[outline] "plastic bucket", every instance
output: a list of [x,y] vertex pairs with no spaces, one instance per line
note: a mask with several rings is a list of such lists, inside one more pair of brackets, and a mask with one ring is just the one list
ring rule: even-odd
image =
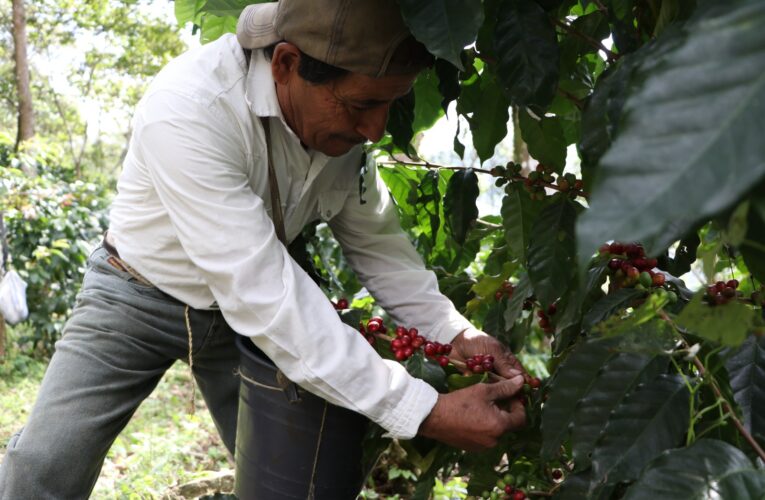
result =
[[298,388],[299,401],[291,403],[277,383],[277,368],[247,337],[237,336],[236,341],[240,354],[240,368],[241,378],[237,429],[235,494],[241,500],[271,500],[294,499],[334,500],[355,499],[362,488],[366,473],[362,461],[362,440],[369,424],[368,420],[359,414],[327,403],[322,399]]

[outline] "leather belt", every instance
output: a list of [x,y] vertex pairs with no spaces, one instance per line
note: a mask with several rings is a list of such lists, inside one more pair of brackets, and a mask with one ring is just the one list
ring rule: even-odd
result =
[[113,243],[113,240],[107,232],[104,237],[102,243],[102,247],[111,255],[107,258],[107,262],[113,267],[121,271],[129,274],[141,284],[147,286],[153,286],[151,282],[144,277],[137,271],[120,258],[119,253]]

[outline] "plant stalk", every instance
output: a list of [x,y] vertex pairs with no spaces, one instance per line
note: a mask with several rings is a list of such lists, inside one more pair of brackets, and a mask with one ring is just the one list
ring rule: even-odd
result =
[[[694,355],[693,362],[701,377],[708,376],[710,384],[715,395],[722,403],[722,405],[738,431],[754,450],[761,460],[765,461],[765,452],[745,427],[735,413],[731,405],[723,395],[713,375],[709,374],[702,363],[697,356]],[[678,327],[665,311],[660,311],[661,318],[667,322],[678,334],[687,348],[688,346]]]
[[619,54],[612,51],[606,47],[601,42],[590,37],[578,31],[571,26],[557,19],[554,19],[555,25],[561,28],[570,34],[583,40],[593,47],[605,53],[610,63],[613,62],[619,58]]

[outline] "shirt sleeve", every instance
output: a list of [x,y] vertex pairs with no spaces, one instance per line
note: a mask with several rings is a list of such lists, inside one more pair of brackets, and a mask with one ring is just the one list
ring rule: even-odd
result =
[[440,292],[435,274],[426,269],[422,260],[401,228],[397,212],[386,187],[378,172],[374,161],[370,158],[367,165],[365,203],[361,204],[359,194],[353,193],[348,197],[342,210],[329,224],[346,257],[364,285],[381,305],[397,322],[408,327],[415,326],[427,339],[445,343],[450,342],[461,332],[472,327],[471,323],[458,312],[451,301]]
[[[252,339],[292,381],[335,404],[363,414],[383,427],[393,437],[412,438],[435,404],[438,393],[426,383],[409,375],[401,365],[381,358],[356,330],[342,323],[332,305],[319,288],[291,258],[277,238],[263,201],[252,190],[246,168],[249,153],[243,150],[241,132],[222,116],[217,116],[207,107],[187,98],[165,92],[147,99],[144,105],[157,119],[137,118],[134,134],[134,146],[171,221],[181,245],[209,287],[226,320],[235,331]],[[254,129],[263,148],[259,154],[265,155],[263,129],[257,122]]]

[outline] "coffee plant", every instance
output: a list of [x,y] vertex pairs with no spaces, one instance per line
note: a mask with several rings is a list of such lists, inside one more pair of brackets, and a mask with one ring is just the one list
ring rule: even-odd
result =
[[75,297],[80,288],[87,258],[102,236],[107,225],[107,211],[110,188],[105,182],[75,179],[74,169],[62,167],[61,157],[53,147],[38,145],[33,152],[13,152],[13,140],[0,133],[0,207],[5,227],[9,264],[28,283],[27,298],[29,311],[28,326],[17,341],[24,351],[33,351],[42,355],[50,355],[75,302]]
[[[392,105],[388,126],[389,135],[369,150],[396,203],[402,224],[430,269],[437,273],[442,290],[474,324],[503,341],[527,363],[533,383],[525,394],[528,426],[506,436],[494,450],[467,454],[420,438],[400,443],[418,474],[410,498],[428,498],[436,481],[455,474],[468,478],[468,495],[478,498],[761,498],[765,492],[765,321],[763,317],[765,270],[765,159],[765,4],[760,0],[486,0],[482,1],[398,0],[411,32],[437,57],[434,66],[420,75],[411,93]],[[481,359],[478,372],[444,362],[409,343],[391,351],[396,327],[371,332],[368,321],[361,331],[386,359],[399,358],[411,372],[443,392],[490,380]],[[480,163],[433,164],[417,155],[417,137],[448,112],[448,118],[467,128]],[[245,0],[175,0],[178,21],[192,21],[206,41],[232,30]],[[312,243],[313,259],[335,298],[357,292],[358,282],[332,278],[348,270],[325,243]],[[479,175],[491,180],[502,197],[493,214],[479,215]],[[507,135],[509,122],[518,146],[511,161],[495,161],[495,146]],[[351,305],[361,308],[348,322],[359,327],[362,309],[371,314],[372,300],[358,295]],[[453,142],[456,157],[466,159],[464,137],[459,131]],[[367,444],[371,455],[385,447],[372,435]]]

